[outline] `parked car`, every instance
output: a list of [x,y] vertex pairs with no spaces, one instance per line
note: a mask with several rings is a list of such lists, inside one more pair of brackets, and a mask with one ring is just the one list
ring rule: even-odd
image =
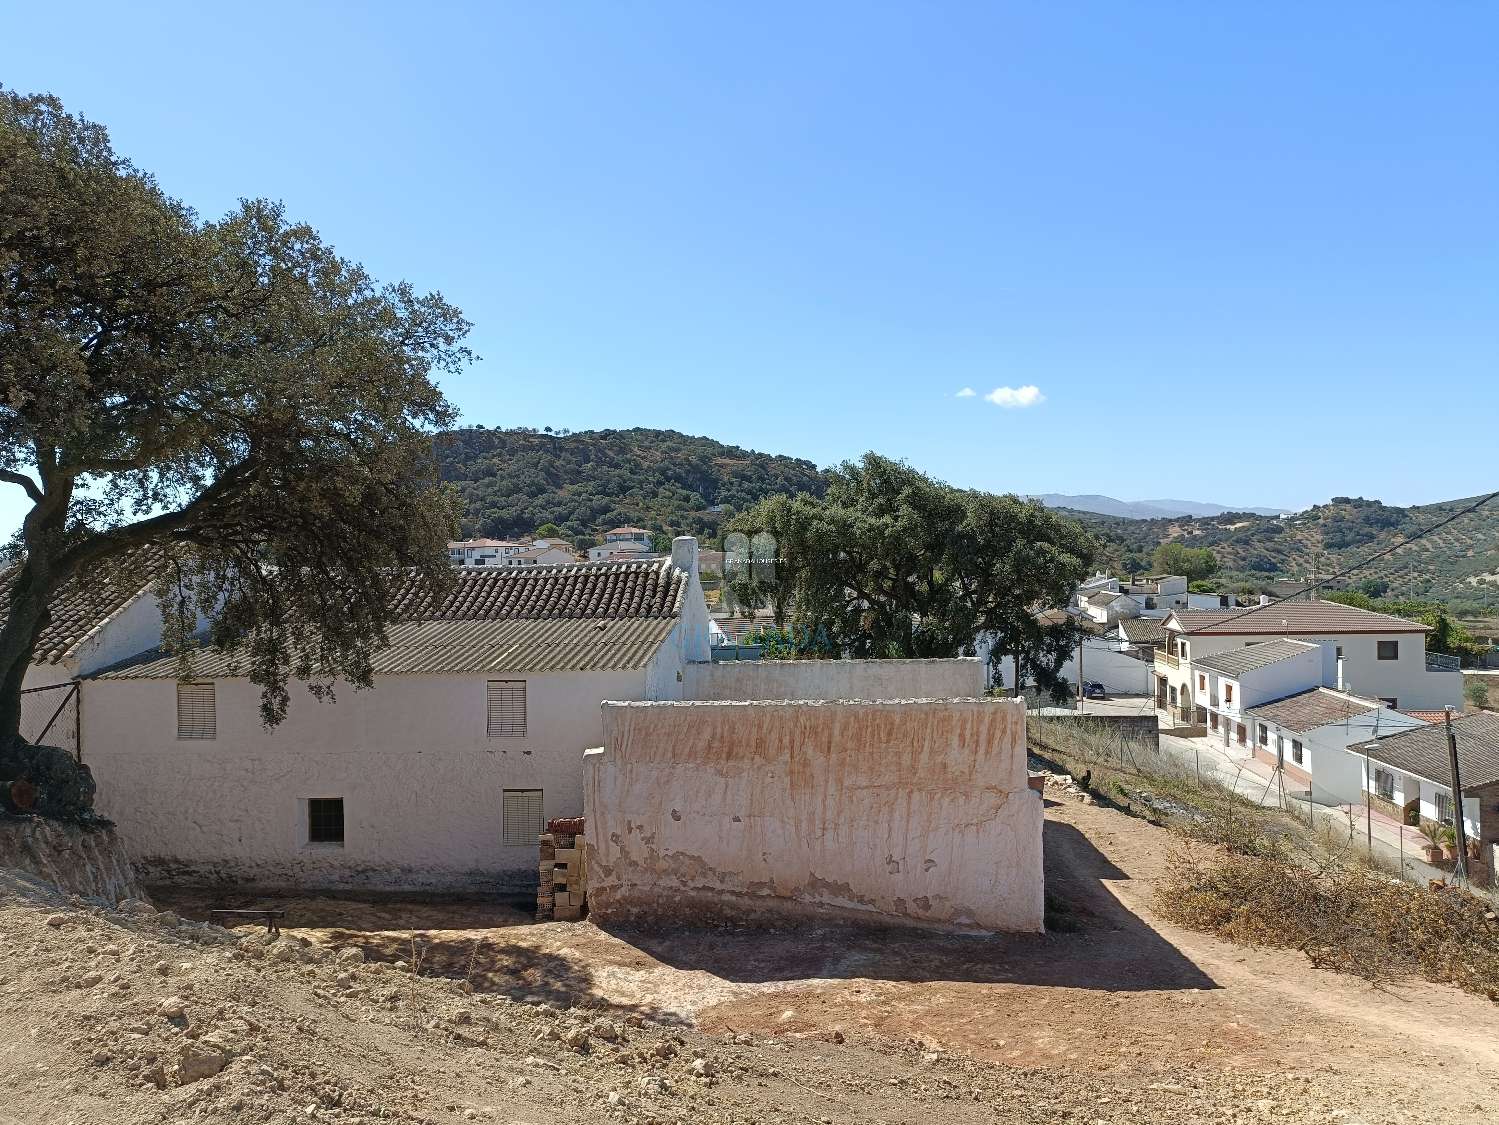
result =
[[1093,681],[1083,681],[1080,687],[1082,697],[1086,699],[1096,699],[1101,700],[1106,698],[1106,691],[1104,686],[1101,682]]

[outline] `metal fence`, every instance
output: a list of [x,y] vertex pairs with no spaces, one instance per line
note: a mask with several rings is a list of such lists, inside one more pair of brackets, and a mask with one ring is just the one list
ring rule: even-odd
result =
[[[1451,857],[1438,864],[1425,861],[1425,840],[1418,830],[1382,814],[1364,794],[1312,793],[1305,783],[1284,772],[1248,757],[1232,758],[1203,738],[1180,738],[1180,731],[1162,728],[1154,741],[1127,727],[1108,725],[1086,716],[1066,717],[1032,714],[1026,722],[1030,752],[1044,759],[1057,752],[1075,764],[1129,777],[1129,794],[1119,799],[1141,808],[1191,816],[1194,810],[1177,807],[1172,792],[1203,791],[1211,807],[1231,793],[1254,805],[1280,809],[1329,851],[1361,856],[1378,869],[1418,885],[1457,879]],[[1469,866],[1469,890],[1499,906],[1499,846],[1492,846]]]
[[20,735],[27,741],[35,745],[43,744],[64,749],[81,761],[79,684],[75,681],[40,687],[24,689],[21,694],[21,712]]

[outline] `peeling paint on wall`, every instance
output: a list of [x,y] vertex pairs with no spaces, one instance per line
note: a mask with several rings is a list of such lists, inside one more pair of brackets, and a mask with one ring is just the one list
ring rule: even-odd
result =
[[1043,927],[1042,802],[1027,784],[1024,705],[1014,700],[609,703],[604,706],[605,746],[586,755],[584,788],[591,916],[600,923],[668,923],[702,917],[749,918],[790,914],[895,919],[948,929],[1039,932]]

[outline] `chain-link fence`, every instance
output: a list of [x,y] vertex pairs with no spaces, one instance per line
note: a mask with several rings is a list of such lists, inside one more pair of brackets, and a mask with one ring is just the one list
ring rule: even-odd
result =
[[[1262,814],[1241,822],[1278,837],[1299,836],[1304,851],[1360,859],[1374,868],[1417,885],[1454,881],[1458,876],[1451,856],[1440,862],[1427,862],[1424,839],[1418,829],[1381,814],[1372,801],[1356,799],[1333,803],[1284,772],[1249,759],[1231,760],[1201,739],[1183,739],[1163,730],[1154,740],[1127,725],[1094,716],[1032,715],[1028,717],[1027,732],[1034,767],[1049,768],[1049,762],[1092,775],[1092,782],[1104,784],[1100,795],[1139,812],[1200,821],[1234,818],[1237,811],[1252,809]],[[1499,906],[1499,893],[1488,856],[1481,855],[1467,864],[1468,889]],[[1264,813],[1278,813],[1284,819],[1267,818]]]
[[54,746],[65,750],[81,761],[79,710],[79,685],[76,681],[22,690],[21,697],[21,713],[20,736],[31,744]]

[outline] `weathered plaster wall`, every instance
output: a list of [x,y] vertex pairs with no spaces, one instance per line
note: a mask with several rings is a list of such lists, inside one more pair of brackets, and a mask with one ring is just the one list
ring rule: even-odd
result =
[[741,661],[691,665],[686,669],[687,687],[685,698],[696,700],[740,700],[933,699],[974,698],[984,695],[984,667],[975,657],[954,659]]
[[903,920],[942,928],[1036,932],[1043,928],[1042,803],[1027,784],[1023,704],[1002,700],[872,702],[724,702],[605,704],[603,748],[584,757],[590,912],[599,923],[668,922],[690,916],[835,915]]
[[[502,790],[542,789],[545,817],[582,813],[582,753],[602,740],[600,701],[644,697],[645,672],[640,671],[494,676],[527,681],[527,736],[487,738],[485,675],[381,677],[372,691],[340,686],[335,703],[319,703],[294,684],[287,720],[272,732],[260,724],[258,688],[243,679],[217,680],[217,738],[210,741],[177,741],[174,680],[93,679],[84,684],[84,715],[88,760],[98,784],[97,808],[117,823],[120,836],[148,881],[232,882],[244,886],[489,889],[535,885],[536,846],[508,846],[502,843]],[[344,798],[346,840],[342,846],[308,842],[306,800],[326,797]]]

